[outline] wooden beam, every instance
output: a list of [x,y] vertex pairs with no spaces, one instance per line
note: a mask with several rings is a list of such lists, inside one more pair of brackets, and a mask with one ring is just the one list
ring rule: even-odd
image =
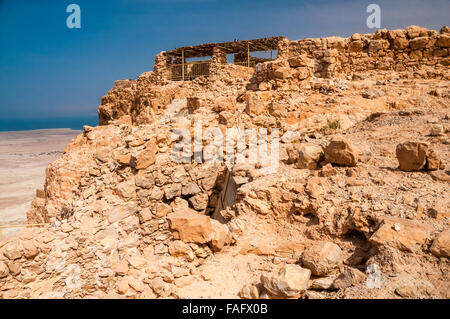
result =
[[230,54],[241,52],[245,50],[251,44],[251,52],[256,51],[264,51],[277,49],[277,43],[284,37],[271,37],[273,38],[252,39],[254,40],[237,41],[218,43],[208,43],[202,44],[195,46],[187,46],[175,49],[167,52],[167,55],[172,56],[182,56],[184,49],[184,58],[193,58],[197,57],[210,56],[212,55],[212,51],[215,46],[220,46],[225,53]]
[[182,47],[182,80],[184,83],[184,62],[185,58],[184,57],[184,50]]
[[248,41],[247,44],[247,67],[250,67],[250,46]]

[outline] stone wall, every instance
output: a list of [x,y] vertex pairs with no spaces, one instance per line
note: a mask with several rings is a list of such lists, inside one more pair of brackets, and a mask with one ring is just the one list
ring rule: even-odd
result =
[[405,29],[392,30],[381,29],[373,34],[355,34],[348,38],[332,37],[326,38],[306,39],[290,41],[288,50],[285,49],[282,58],[286,55],[292,57],[305,54],[310,58],[315,60],[315,76],[320,77],[333,77],[339,74],[348,75],[352,73],[373,70],[387,70],[404,71],[408,69],[415,69],[425,66],[433,67],[436,71],[440,68],[447,68],[450,62],[449,52],[450,42],[450,30],[446,25],[439,32],[416,26],[410,26]]

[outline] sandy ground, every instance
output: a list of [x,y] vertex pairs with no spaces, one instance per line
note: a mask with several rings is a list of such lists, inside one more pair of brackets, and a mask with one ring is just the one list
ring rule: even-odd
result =
[[[21,224],[26,223],[26,213],[35,194],[37,188],[43,189],[45,178],[45,169],[50,162],[58,158],[66,146],[80,131],[65,129],[47,129],[43,130],[24,131],[6,132],[0,132],[0,225]],[[3,229],[3,236],[8,236],[18,231],[18,229]]]

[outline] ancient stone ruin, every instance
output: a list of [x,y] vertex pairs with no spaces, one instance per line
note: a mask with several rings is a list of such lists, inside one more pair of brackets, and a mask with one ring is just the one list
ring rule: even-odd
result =
[[[348,38],[337,37],[294,40],[281,37],[184,47],[158,54],[153,69],[132,80],[119,80],[102,99],[98,111],[100,127],[88,127],[69,144],[60,158],[47,167],[44,189],[37,192],[28,215],[29,224],[46,223],[41,227],[31,227],[15,238],[0,241],[0,298],[60,297],[65,298],[202,298],[450,298],[449,268],[449,168],[450,29],[444,26],[439,32],[415,26],[400,30],[379,30],[373,34],[355,34]],[[225,142],[221,139],[214,140],[207,132],[220,136],[235,126],[267,133],[267,140],[273,142],[272,131],[279,132],[279,167],[270,173],[262,162],[246,163],[208,162],[205,155],[208,147],[220,151]],[[179,162],[174,161],[173,152],[181,138],[173,132],[181,130],[192,137],[198,130],[203,133],[196,152],[192,151]],[[252,51],[273,50],[272,60],[256,58]],[[248,147],[243,153],[244,158],[251,158],[251,137],[241,138]],[[188,59],[206,56],[211,58],[198,63]],[[234,63],[227,63],[226,54],[234,55]]]

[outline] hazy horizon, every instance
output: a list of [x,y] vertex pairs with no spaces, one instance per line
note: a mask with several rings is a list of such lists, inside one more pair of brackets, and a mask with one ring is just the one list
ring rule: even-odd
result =
[[17,131],[35,130],[46,129],[56,129],[65,128],[73,130],[82,130],[84,125],[94,126],[98,126],[98,117],[91,115],[87,115],[85,116],[76,116],[54,117],[45,117],[23,118],[0,118],[0,132]]

